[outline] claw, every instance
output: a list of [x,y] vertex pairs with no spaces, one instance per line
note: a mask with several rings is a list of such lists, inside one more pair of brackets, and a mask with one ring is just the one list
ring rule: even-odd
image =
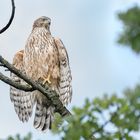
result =
[[43,84],[44,86],[46,82],[50,84],[51,84],[50,77],[50,73],[47,78],[44,79]]

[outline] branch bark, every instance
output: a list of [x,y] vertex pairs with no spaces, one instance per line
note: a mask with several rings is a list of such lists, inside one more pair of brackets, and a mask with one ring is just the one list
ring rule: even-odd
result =
[[6,83],[7,84],[12,86],[16,88],[16,89],[23,90],[26,92],[30,92],[35,90],[32,88],[32,87],[24,85],[22,85],[12,80],[6,76],[4,75],[0,72],[0,80]]

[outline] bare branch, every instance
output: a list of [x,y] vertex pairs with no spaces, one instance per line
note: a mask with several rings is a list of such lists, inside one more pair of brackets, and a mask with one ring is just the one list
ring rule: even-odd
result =
[[8,68],[11,72],[15,74],[22,79],[27,83],[32,86],[33,89],[40,91],[43,95],[47,97],[47,100],[48,104],[53,104],[55,106],[56,110],[56,112],[60,113],[60,115],[64,117],[64,116],[68,116],[72,114],[63,106],[63,105],[59,98],[59,97],[56,93],[56,92],[51,89],[47,86],[45,86],[45,88],[40,85],[39,83],[35,82],[30,79],[24,74],[22,73],[18,70],[6,60],[0,55],[0,61],[4,66],[4,67]]
[[23,91],[27,92],[31,91],[30,92],[35,90],[31,87],[26,85],[27,86],[23,85],[22,85],[12,80],[6,76],[4,75],[0,72],[0,80],[16,88],[20,90],[25,90]]
[[14,0],[11,0],[12,6],[12,13],[8,23],[7,24],[7,25],[0,30],[0,34],[1,34],[7,30],[10,26],[14,18],[15,12],[15,5]]

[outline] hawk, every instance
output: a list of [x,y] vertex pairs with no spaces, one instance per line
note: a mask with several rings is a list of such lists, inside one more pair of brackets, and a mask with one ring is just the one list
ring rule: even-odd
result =
[[[50,29],[51,19],[47,17],[43,16],[34,21],[31,33],[28,38],[25,47],[25,49],[20,51],[15,54],[13,61],[13,65],[18,69],[24,73],[30,78],[35,81],[39,82],[44,85],[48,84],[47,85],[59,95],[59,98],[64,106],[71,102],[72,94],[72,83],[71,85],[72,79],[71,72],[68,55],[65,46],[59,38],[54,38],[51,34]],[[40,91],[27,92],[16,89],[13,87],[11,87],[10,94],[11,100],[14,104],[15,110],[20,120],[24,122],[28,120],[32,113],[33,107],[36,103],[35,115],[34,120],[34,127],[37,129],[45,132],[47,129],[51,129],[51,124],[54,118],[54,114],[55,108],[53,105],[48,105],[46,98]],[[20,83],[26,84],[24,81],[13,74],[11,74],[11,78]]]

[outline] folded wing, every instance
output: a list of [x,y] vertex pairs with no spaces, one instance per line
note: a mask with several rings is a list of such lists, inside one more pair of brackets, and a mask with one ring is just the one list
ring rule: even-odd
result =
[[[28,120],[32,113],[34,102],[35,104],[35,96],[34,92],[27,92],[20,90],[17,89],[11,86],[10,89],[10,98],[14,105],[15,110],[19,118],[22,122],[28,121]],[[24,73],[23,58],[24,51],[22,50],[18,52],[17,52],[14,57],[13,61],[13,65],[19,70]],[[25,82],[17,76],[15,74],[11,73],[10,75],[11,79],[18,83],[25,85],[24,84],[26,85],[26,82]]]
[[60,76],[59,89],[59,93],[60,99],[63,104],[63,105],[67,105],[70,101],[71,103],[72,93],[72,86],[71,82],[72,82],[71,70],[70,68],[68,55],[67,51],[64,45],[63,46],[63,42],[58,38],[54,38],[55,42],[56,45],[59,53],[60,70]]

